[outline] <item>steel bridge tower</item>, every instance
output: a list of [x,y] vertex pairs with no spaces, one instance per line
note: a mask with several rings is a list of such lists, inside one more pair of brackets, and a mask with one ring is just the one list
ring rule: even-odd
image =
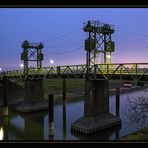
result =
[[[88,33],[87,34],[87,39],[85,41],[85,49],[87,52],[86,59],[87,71],[88,75],[93,69],[93,66],[95,69],[95,65],[98,64],[97,61],[97,54],[99,53],[103,53],[104,55],[104,62],[103,64],[112,64],[112,52],[114,52],[115,44],[112,40],[112,35],[114,32],[114,26],[112,25],[106,24],[101,22],[97,20],[98,21],[91,21],[89,20],[88,22],[84,23],[83,28],[84,32]],[[104,65],[104,67],[102,68],[106,69],[106,65]]]
[[[99,52],[102,52],[104,55],[104,64],[107,64],[107,57],[108,53],[109,53],[111,57],[111,54],[114,50],[114,42],[112,42],[111,37],[112,33],[114,33],[114,30],[112,26],[107,24],[102,23],[98,21],[89,21],[83,25],[85,26],[83,27],[84,31],[88,33],[88,37],[85,41],[85,49],[87,53],[86,57],[86,62],[87,76],[85,80],[85,84],[84,103],[84,116],[83,116],[71,124],[71,129],[85,134],[88,134],[108,128],[112,126],[116,126],[121,124],[121,122],[120,118],[115,116],[110,113],[109,108],[109,80],[95,79],[91,79],[90,77],[92,73],[96,76],[96,68],[97,64],[96,57]],[[109,66],[105,65],[105,70]]]
[[42,48],[44,47],[42,43],[29,43],[26,39],[22,44],[23,51],[21,55],[21,60],[25,61],[24,62],[24,74],[27,75],[28,75],[29,62],[36,62],[37,64],[37,69],[43,68],[42,67],[43,53],[41,51]]

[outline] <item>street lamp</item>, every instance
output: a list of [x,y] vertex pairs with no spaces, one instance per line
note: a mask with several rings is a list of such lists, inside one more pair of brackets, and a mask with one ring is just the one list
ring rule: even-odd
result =
[[51,67],[54,63],[54,60],[51,59],[50,61]]
[[24,64],[20,64],[20,68],[23,69],[24,68]]
[[107,55],[107,59],[110,59],[112,57],[109,55]]
[[0,68],[0,71],[2,71],[2,68]]

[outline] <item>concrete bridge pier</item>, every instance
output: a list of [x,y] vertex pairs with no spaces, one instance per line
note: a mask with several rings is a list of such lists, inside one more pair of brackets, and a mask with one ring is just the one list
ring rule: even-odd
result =
[[89,134],[102,130],[113,127],[113,126],[117,126],[121,124],[121,120],[117,117],[113,115],[109,112],[109,81],[107,80],[85,80],[85,89],[84,108],[84,116],[77,120],[71,124],[71,129],[75,131],[77,131],[84,134]]
[[48,104],[46,100],[44,100],[44,94],[43,79],[39,78],[36,78],[32,79],[28,78],[25,80],[25,84],[24,99],[24,103],[16,107],[16,111],[26,113],[39,111],[43,110],[47,110],[48,108]]
[[43,88],[43,79],[26,79],[25,82],[25,102],[28,103],[33,102],[42,101],[44,100],[43,91],[44,93]]

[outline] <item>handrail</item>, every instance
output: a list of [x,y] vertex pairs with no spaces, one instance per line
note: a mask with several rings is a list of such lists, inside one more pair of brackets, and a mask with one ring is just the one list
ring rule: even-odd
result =
[[[138,79],[138,75],[140,79],[144,76],[148,75],[148,63],[114,63],[112,64],[100,64],[92,65],[90,69],[90,77],[97,77],[94,75],[102,75],[104,79],[110,79],[114,76],[121,75],[127,75],[131,77],[133,79]],[[87,75],[87,68],[85,64],[81,64],[83,65],[67,65],[59,66],[43,67],[39,69],[35,68],[29,68],[28,70],[28,74],[26,75],[40,75],[44,76],[51,75],[55,75],[59,77],[60,77],[63,75],[72,76],[75,78],[77,78],[81,76],[82,75]],[[4,76],[5,75],[9,77],[18,77],[27,76],[25,75],[24,74],[24,70],[22,69],[18,70],[16,70],[6,71],[0,72],[0,78]]]

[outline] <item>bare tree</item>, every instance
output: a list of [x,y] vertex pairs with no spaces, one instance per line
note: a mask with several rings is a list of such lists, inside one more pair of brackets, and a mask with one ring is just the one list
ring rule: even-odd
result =
[[139,127],[141,128],[148,127],[148,92],[146,91],[142,91],[144,92],[141,92],[134,94],[128,96],[126,105],[125,110],[126,117],[130,120],[129,121],[133,123],[134,122],[138,129]]

